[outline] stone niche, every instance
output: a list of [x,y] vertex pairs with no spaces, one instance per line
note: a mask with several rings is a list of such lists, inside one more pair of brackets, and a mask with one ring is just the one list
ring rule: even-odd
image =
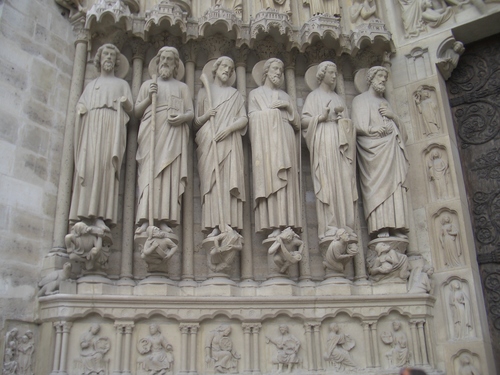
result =
[[[44,260],[39,312],[42,325],[53,325],[51,332],[40,330],[41,339],[50,343],[51,365],[46,361],[38,374],[118,374],[313,373],[353,372],[387,374],[407,365],[424,368],[430,375],[481,362],[481,370],[493,369],[491,351],[485,344],[459,346],[470,336],[441,341],[442,332],[451,333],[450,311],[436,311],[430,268],[467,267],[460,282],[472,303],[473,271],[462,256],[460,264],[449,266],[442,247],[451,253],[467,245],[469,235],[460,210],[444,208],[433,215],[426,229],[415,225],[406,173],[411,173],[404,147],[406,128],[420,140],[448,137],[439,84],[428,47],[406,56],[425,65],[403,77],[391,76],[391,59],[399,51],[387,26],[400,21],[396,4],[346,2],[336,9],[329,1],[179,1],[89,0],[85,2],[56,0],[69,10],[76,34],[75,66],[66,124],[65,169],[61,176],[59,196],[73,196],[73,202],[60,198],[53,248]],[[118,181],[109,200],[117,203],[114,216],[73,214],[75,184],[80,184],[78,161],[85,126],[92,122],[92,111],[110,110],[120,132],[114,175]],[[361,133],[375,143],[386,137],[393,139],[402,179],[390,196],[393,211],[397,224],[379,225],[380,218],[363,214],[372,204],[369,184],[360,188],[360,174],[355,157]],[[261,196],[260,157],[271,165],[283,139],[272,145],[265,135],[257,139],[254,129],[274,116],[282,116],[273,126],[286,126],[286,148],[295,149],[279,172],[296,191],[273,199]],[[169,159],[156,153],[162,146],[166,153],[182,147],[177,173],[182,174],[182,193],[165,202],[155,166],[144,162],[155,146],[155,164]],[[95,108],[78,107],[86,100],[81,82],[88,84],[86,90],[108,90],[104,62],[97,71],[92,61],[97,53],[119,56],[121,62],[112,79],[123,78],[113,100]],[[211,151],[225,138],[212,129],[228,119],[219,114],[226,110],[239,128],[238,166],[219,167],[230,155]],[[384,67],[369,77],[383,81],[386,95],[378,95],[374,113],[380,116],[380,128],[360,129],[369,109],[362,109],[369,89],[365,74],[374,66]],[[332,98],[311,115],[307,96],[318,87],[316,68],[324,61],[336,63],[336,69],[325,67],[324,76],[336,78],[336,87],[326,84]],[[398,120],[398,108],[389,106],[399,79],[412,82],[410,125]],[[446,194],[431,184],[418,190],[428,192],[425,205],[452,199],[454,209],[460,205],[455,173],[444,175],[441,183],[449,187]],[[343,134],[329,144],[312,147],[304,128],[320,128],[321,122]],[[278,58],[283,62],[268,68],[280,70],[276,83],[267,74],[270,98],[261,95],[264,60]],[[435,143],[419,156],[418,164],[426,169],[434,150],[450,165],[451,152]],[[166,119],[184,132],[182,137],[159,146]],[[316,147],[323,148],[348,164],[341,172],[328,166],[328,155],[318,160]],[[234,172],[240,195],[222,198],[225,174]],[[318,187],[324,180],[333,181],[333,203],[325,203]],[[273,224],[274,205],[295,211],[290,219]],[[211,67],[223,55],[232,59],[234,75],[226,80],[222,71],[229,60],[221,59],[214,78]],[[339,209],[342,193],[352,197],[345,219],[328,213]],[[435,238],[426,248],[420,248],[415,234]],[[457,248],[451,248],[453,225],[460,227]],[[144,135],[144,129],[155,121],[159,136]],[[407,279],[426,281],[413,293]],[[260,113],[273,103],[281,110],[268,115]],[[161,76],[163,63],[178,76]],[[257,216],[264,200],[268,222]],[[259,153],[255,139],[267,144],[268,149]],[[179,63],[173,50],[157,53],[164,46],[176,47]],[[394,161],[390,156],[370,169]],[[98,50],[108,42],[118,47]],[[317,168],[339,174],[336,179]],[[160,217],[162,209],[170,212],[169,218]],[[224,203],[233,205],[226,216]],[[217,111],[205,116],[217,102]],[[424,262],[422,254],[432,255]],[[320,134],[314,142],[323,142]]]

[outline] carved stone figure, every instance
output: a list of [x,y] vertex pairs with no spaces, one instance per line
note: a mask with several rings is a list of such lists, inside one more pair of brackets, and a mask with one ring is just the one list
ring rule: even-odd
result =
[[[336,233],[331,237],[331,241],[325,251],[322,251],[323,259],[323,265],[326,271],[326,277],[344,277],[345,267],[352,257],[358,254],[357,239],[353,239],[345,229],[341,228],[336,231]],[[329,237],[325,238],[325,241],[330,238]]]
[[391,346],[391,350],[386,354],[390,367],[397,368],[403,367],[409,364],[410,357],[410,353],[408,345],[407,335],[401,331],[401,322],[396,320],[392,322],[393,332],[382,332],[381,338],[384,344]]
[[81,375],[107,375],[107,361],[103,358],[110,349],[110,341],[108,337],[99,337],[100,325],[98,324],[92,324],[87,332],[82,335],[80,341],[80,358],[82,365]]
[[108,264],[109,252],[109,248],[112,243],[111,234],[109,228],[101,221],[95,221],[100,226],[94,225],[89,226],[83,222],[76,223],[72,228],[70,234],[65,236],[65,242],[68,254],[70,259],[84,264],[85,270],[90,271],[97,271],[106,269]]
[[380,242],[374,247],[377,255],[372,267],[370,267],[369,272],[374,281],[390,280],[401,281],[406,281],[410,275],[408,257],[404,254],[398,252],[388,244],[384,242]]
[[352,6],[350,8],[350,14],[351,22],[356,23],[362,21],[366,21],[375,16],[377,10],[375,0],[353,0]]
[[241,18],[243,10],[243,6],[242,1],[244,0],[216,0],[216,1],[215,5],[226,9],[233,10]]
[[290,265],[297,263],[302,259],[302,255],[304,244],[298,235],[290,228],[286,228],[285,230],[275,237],[273,242],[268,251],[268,262],[270,275],[283,275],[287,274]]
[[388,69],[378,66],[368,69],[367,78],[370,86],[367,91],[355,97],[352,103],[352,117],[357,133],[357,150],[361,189],[363,200],[365,217],[367,221],[369,233],[381,237],[387,237],[391,235],[405,237],[409,226],[407,215],[406,177],[409,165],[405,149],[406,134],[403,128],[388,102],[384,97],[388,75]]
[[281,229],[287,227],[301,227],[301,203],[299,189],[297,143],[295,133],[300,130],[300,118],[290,97],[283,91],[279,89],[283,76],[284,65],[280,59],[270,58],[264,65],[262,80],[262,86],[251,91],[248,100],[250,138],[252,147],[253,190],[255,202],[255,231],[274,230],[270,237],[278,235]]
[[172,351],[173,351],[173,347],[161,333],[160,327],[154,323],[149,326],[150,335],[142,339],[138,342],[137,349],[141,355],[145,356],[145,358],[141,359],[142,367],[147,373],[149,375],[164,375],[172,373],[174,359]]
[[348,368],[356,368],[356,364],[351,356],[350,352],[355,346],[355,341],[347,334],[341,333],[339,325],[336,322],[329,325],[330,331],[327,341],[327,349],[324,355],[324,359],[330,363],[334,367],[335,371],[344,371]]
[[[159,61],[157,65],[158,81],[151,79],[142,84],[134,109],[136,117],[142,118],[138,136],[138,148],[137,153],[139,197],[136,219],[138,225],[137,234],[145,233],[148,225],[149,211],[150,177],[150,163],[152,157],[154,162],[153,181],[153,211],[154,225],[165,231],[169,231],[169,226],[177,226],[181,217],[181,202],[187,180],[187,167],[189,131],[189,125],[194,116],[193,106],[187,85],[176,79],[180,63],[178,50],[173,47],[162,47],[155,58]],[[152,133],[153,95],[157,98],[155,115],[156,127],[154,137]],[[150,149],[154,143],[154,150]]]
[[319,14],[323,15],[340,16],[339,0],[303,0],[303,5],[309,5],[311,17]]
[[148,226],[147,230],[146,230],[148,237],[141,250],[141,257],[148,265],[148,271],[151,272],[164,270],[161,266],[166,264],[170,258],[174,255],[178,248],[176,241],[177,237],[172,235],[172,231],[165,231],[155,226]]
[[423,126],[423,135],[429,136],[434,134],[439,133],[440,129],[439,110],[438,106],[433,97],[432,92],[436,90],[433,87],[425,85],[421,85],[423,86],[419,86],[414,94],[414,98],[415,104],[419,113],[420,113]]
[[473,327],[470,300],[466,292],[463,288],[462,283],[458,280],[453,280],[450,284],[449,304],[451,316],[453,324],[453,339],[462,339],[471,337]]
[[444,215],[441,221],[441,230],[439,239],[443,252],[444,258],[444,262],[447,267],[458,267],[464,265],[460,259],[462,252],[459,239],[459,231],[455,224],[454,224],[450,215]]
[[459,41],[455,41],[451,48],[446,49],[440,58],[437,64],[440,70],[443,75],[444,79],[448,79],[451,75],[452,71],[457,67],[459,59],[465,50],[463,43]]
[[33,375],[32,364],[32,357],[35,349],[33,339],[33,332],[28,330],[21,338],[19,343],[17,346],[18,358],[17,375]]
[[231,326],[223,324],[211,331],[207,337],[205,347],[205,360],[207,364],[211,364],[217,373],[238,373],[238,361],[241,357],[234,350],[232,341],[229,336],[231,333]]
[[437,200],[450,198],[449,176],[450,172],[448,162],[442,157],[442,153],[439,149],[434,149],[431,153],[427,165],[427,169],[430,182],[435,196]]
[[[202,88],[198,94],[195,122],[195,126],[198,130],[196,136],[197,150],[202,200],[202,227],[208,231],[213,231],[208,236],[217,236],[228,224],[233,228],[241,230],[243,226],[243,203],[245,199],[244,155],[243,154],[242,137],[246,132],[247,119],[244,99],[238,91],[229,85],[229,81],[234,72],[234,61],[228,57],[223,56],[216,60],[212,68],[213,84],[209,84],[209,94],[206,87]],[[219,228],[220,224],[225,227]]]
[[256,0],[256,5],[261,7],[263,9],[274,9],[278,11],[278,12],[285,13],[289,15],[293,14],[292,13],[291,11],[290,0]]
[[434,268],[427,264],[422,267],[418,267],[410,272],[413,274],[410,276],[410,280],[408,293],[431,293],[432,287],[431,278],[434,272]]
[[18,355],[18,328],[14,328],[6,333],[5,342],[3,369],[3,375],[14,375],[17,373],[18,363],[17,359]]
[[127,82],[115,76],[115,71],[121,63],[119,50],[113,44],[106,44],[99,48],[95,57],[94,62],[101,75],[87,85],[77,104],[77,119],[75,127],[75,139],[74,143],[75,167],[72,199],[69,217],[71,222],[86,220],[88,225],[94,225],[100,227],[104,225],[113,226],[117,223],[120,171],[126,144],[126,125],[133,107],[131,90]]
[[435,7],[431,0],[399,0],[401,8],[403,25],[405,30],[405,38],[417,37],[422,32],[426,31],[426,24],[433,28],[438,27],[452,17],[454,11],[449,7],[445,3],[443,7]]
[[40,289],[38,293],[38,297],[48,295],[55,294],[59,292],[60,285],[62,281],[68,280],[70,275],[72,266],[70,262],[66,262],[61,270],[56,270],[52,271],[44,277],[39,281],[38,285]]
[[476,368],[472,362],[472,358],[469,354],[465,353],[462,353],[459,357],[460,368],[459,369],[458,375],[481,375],[481,372]]
[[352,123],[348,116],[346,103],[334,90],[336,85],[337,73],[337,66],[332,62],[325,61],[318,65],[316,77],[320,86],[307,96],[302,113],[302,127],[304,131],[304,136],[311,155],[311,170],[316,198],[316,205],[318,217],[318,234],[321,240],[329,229],[336,228],[345,228],[349,233],[353,233],[355,222],[355,203],[358,197],[357,192],[355,166],[356,141]]
[[291,372],[294,364],[298,364],[300,361],[298,354],[301,344],[299,340],[293,335],[289,333],[289,327],[285,324],[280,324],[279,329],[280,335],[274,338],[270,338],[266,336],[266,343],[271,343],[276,346],[277,351],[272,360],[272,364],[277,364],[279,373],[283,372],[283,368],[285,365],[287,372]]
[[243,246],[243,237],[228,225],[227,225],[226,230],[220,234],[207,240],[213,245],[208,252],[208,265],[212,273],[221,273],[225,276],[228,277],[234,265],[234,260],[238,251],[242,250]]

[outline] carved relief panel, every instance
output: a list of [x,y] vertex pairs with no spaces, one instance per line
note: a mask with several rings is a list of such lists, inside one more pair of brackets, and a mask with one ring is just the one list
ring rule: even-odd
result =
[[309,366],[308,359],[306,355],[306,342],[304,339],[304,330],[303,326],[300,322],[290,319],[282,318],[266,322],[263,326],[263,330],[262,334],[263,342],[261,349],[264,353],[262,357],[262,368],[263,372],[299,372]]
[[425,149],[423,155],[424,161],[423,166],[426,172],[427,188],[431,201],[439,201],[449,199],[454,197],[454,186],[451,179],[451,172],[448,153],[445,146],[436,144],[432,144]]
[[448,268],[453,268],[462,267],[465,265],[464,246],[462,238],[462,230],[456,211],[445,208],[441,208],[432,216],[431,225],[433,240],[434,259],[438,260],[441,267]]
[[467,282],[456,277],[453,277],[443,284],[442,291],[443,304],[447,309],[447,314],[449,338],[452,340],[464,340],[476,337],[475,332],[474,314],[470,300],[470,295],[469,286]]
[[33,364],[35,348],[34,333],[30,330],[26,330],[21,334],[19,329],[16,327],[7,331],[4,343],[4,351],[3,374],[6,375],[34,375],[34,369]]

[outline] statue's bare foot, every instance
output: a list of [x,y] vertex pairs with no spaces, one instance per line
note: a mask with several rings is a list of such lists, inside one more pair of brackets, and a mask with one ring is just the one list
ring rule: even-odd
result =
[[163,231],[168,233],[172,233],[174,231],[164,222],[160,222],[159,228]]
[[378,232],[377,237],[380,238],[386,238],[390,236],[389,234],[389,230],[386,228],[387,229],[383,229]]
[[277,228],[270,234],[269,234],[268,238],[273,238],[277,237],[281,234],[281,230],[278,228]]
[[142,233],[146,232],[148,226],[148,222],[144,222],[143,224],[136,229],[135,234],[138,235],[142,234]]
[[215,227],[213,230],[207,237],[208,238],[214,237],[220,234],[221,233],[218,227]]

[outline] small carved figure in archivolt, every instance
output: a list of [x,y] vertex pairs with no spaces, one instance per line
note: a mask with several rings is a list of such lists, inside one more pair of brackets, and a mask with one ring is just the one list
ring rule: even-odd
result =
[[391,350],[387,352],[386,356],[389,362],[390,367],[397,368],[403,367],[409,364],[410,356],[410,352],[408,346],[408,341],[407,336],[401,329],[402,325],[400,321],[397,320],[392,323],[393,332],[382,332],[381,339],[385,345],[391,345]]
[[340,17],[339,0],[303,0],[303,5],[309,5],[310,9],[310,13],[311,17],[317,15],[326,15]]
[[162,334],[159,326],[155,322],[149,326],[150,335],[142,339],[138,342],[137,348],[140,354],[144,356],[141,360],[139,360],[142,369],[149,375],[164,375],[171,374],[173,370],[173,364],[174,360],[173,353],[173,347]]
[[423,265],[425,266],[420,266],[412,269],[409,281],[409,288],[408,293],[414,294],[415,293],[430,293],[432,289],[432,285],[431,278],[434,273],[434,268],[428,264]]
[[421,121],[423,125],[423,135],[429,136],[440,132],[441,125],[440,124],[440,119],[439,108],[433,96],[435,92],[435,88],[427,85],[419,86],[413,96],[415,104],[417,109],[420,114]]
[[333,239],[326,250],[323,254],[323,265],[327,273],[327,275],[344,276],[345,266],[354,255],[358,254],[357,239],[353,239],[347,231],[346,229],[341,228],[336,230],[335,234],[332,237]]
[[430,157],[427,164],[427,168],[429,180],[431,184],[435,198],[439,200],[444,199],[450,198],[450,193],[449,178],[450,172],[448,163],[443,157],[441,150],[435,149],[431,151]]
[[221,272],[224,273],[228,273],[233,266],[233,262],[236,256],[237,252],[243,248],[243,237],[237,232],[227,225],[225,231],[212,238],[213,242],[213,246],[210,250],[208,256],[208,265],[211,271],[217,273]]
[[408,257],[404,254],[398,252],[388,244],[384,242],[380,242],[374,247],[377,255],[372,266],[370,267],[369,272],[373,280],[377,281],[386,280],[393,280],[406,281],[410,275]]
[[463,264],[460,258],[462,254],[461,245],[459,239],[459,231],[456,225],[454,224],[450,215],[445,215],[441,220],[441,229],[439,238],[441,246],[443,250],[444,262],[446,266],[451,267],[458,267],[463,265]]
[[68,280],[70,275],[72,266],[70,262],[66,262],[61,270],[56,270],[52,271],[44,277],[39,281],[38,285],[40,289],[38,293],[39,298],[41,296],[54,294],[58,293],[60,288],[61,282]]
[[377,10],[375,0],[353,0],[352,5],[349,10],[350,14],[351,22],[356,23],[358,22],[359,18],[361,18],[361,21],[366,21],[375,16]]
[[356,364],[351,356],[350,352],[355,346],[355,341],[347,334],[341,333],[339,325],[336,322],[329,325],[330,331],[327,341],[327,349],[324,355],[324,359],[330,363],[334,367],[335,371],[345,371],[347,368],[352,370],[356,368]]
[[170,238],[172,231],[170,230],[162,230],[155,226],[148,226],[147,231],[148,237],[141,251],[141,257],[148,265],[148,271],[157,271],[159,267],[167,262],[176,252],[178,248],[177,244]]
[[453,327],[453,339],[461,339],[471,337],[473,329],[471,306],[469,297],[463,287],[462,283],[458,280],[454,280],[450,283],[449,304]]
[[32,357],[35,349],[33,339],[33,332],[29,330],[21,337],[18,347],[17,345],[18,357],[17,375],[33,375],[32,362]]
[[238,360],[242,357],[234,350],[232,341],[229,336],[232,332],[230,325],[223,324],[210,332],[207,337],[205,347],[205,359],[206,363],[211,365],[217,373],[238,373]]
[[8,331],[5,338],[5,342],[3,370],[3,375],[14,375],[17,373],[18,363],[17,359],[18,353],[18,328],[13,328],[12,330]]
[[271,256],[274,264],[272,271],[282,274],[286,274],[290,266],[291,265],[299,262],[302,258],[304,243],[296,233],[290,228],[286,228],[276,237],[274,242],[270,247],[268,251],[269,256]]
[[77,373],[80,375],[107,375],[108,371],[108,360],[104,359],[105,355],[110,351],[110,341],[108,337],[99,337],[100,328],[100,324],[92,324],[87,332],[82,335],[80,341],[80,359],[82,366],[81,371]]
[[288,373],[292,372],[293,366],[298,364],[300,361],[298,354],[301,344],[299,340],[294,335],[289,332],[289,327],[285,324],[280,324],[279,329],[280,335],[274,338],[270,338],[266,335],[266,343],[271,343],[276,346],[277,351],[273,357],[272,362],[273,364],[277,364],[279,373],[283,372],[283,367],[286,367]]
[[459,357],[459,361],[460,367],[458,373],[458,375],[481,375],[481,373],[472,362],[472,357],[467,353],[462,353]]
[[464,53],[465,49],[463,43],[459,41],[455,41],[452,46],[444,51],[437,64],[438,67],[443,75],[444,79],[448,79],[451,75],[454,69],[457,67],[460,56]]

